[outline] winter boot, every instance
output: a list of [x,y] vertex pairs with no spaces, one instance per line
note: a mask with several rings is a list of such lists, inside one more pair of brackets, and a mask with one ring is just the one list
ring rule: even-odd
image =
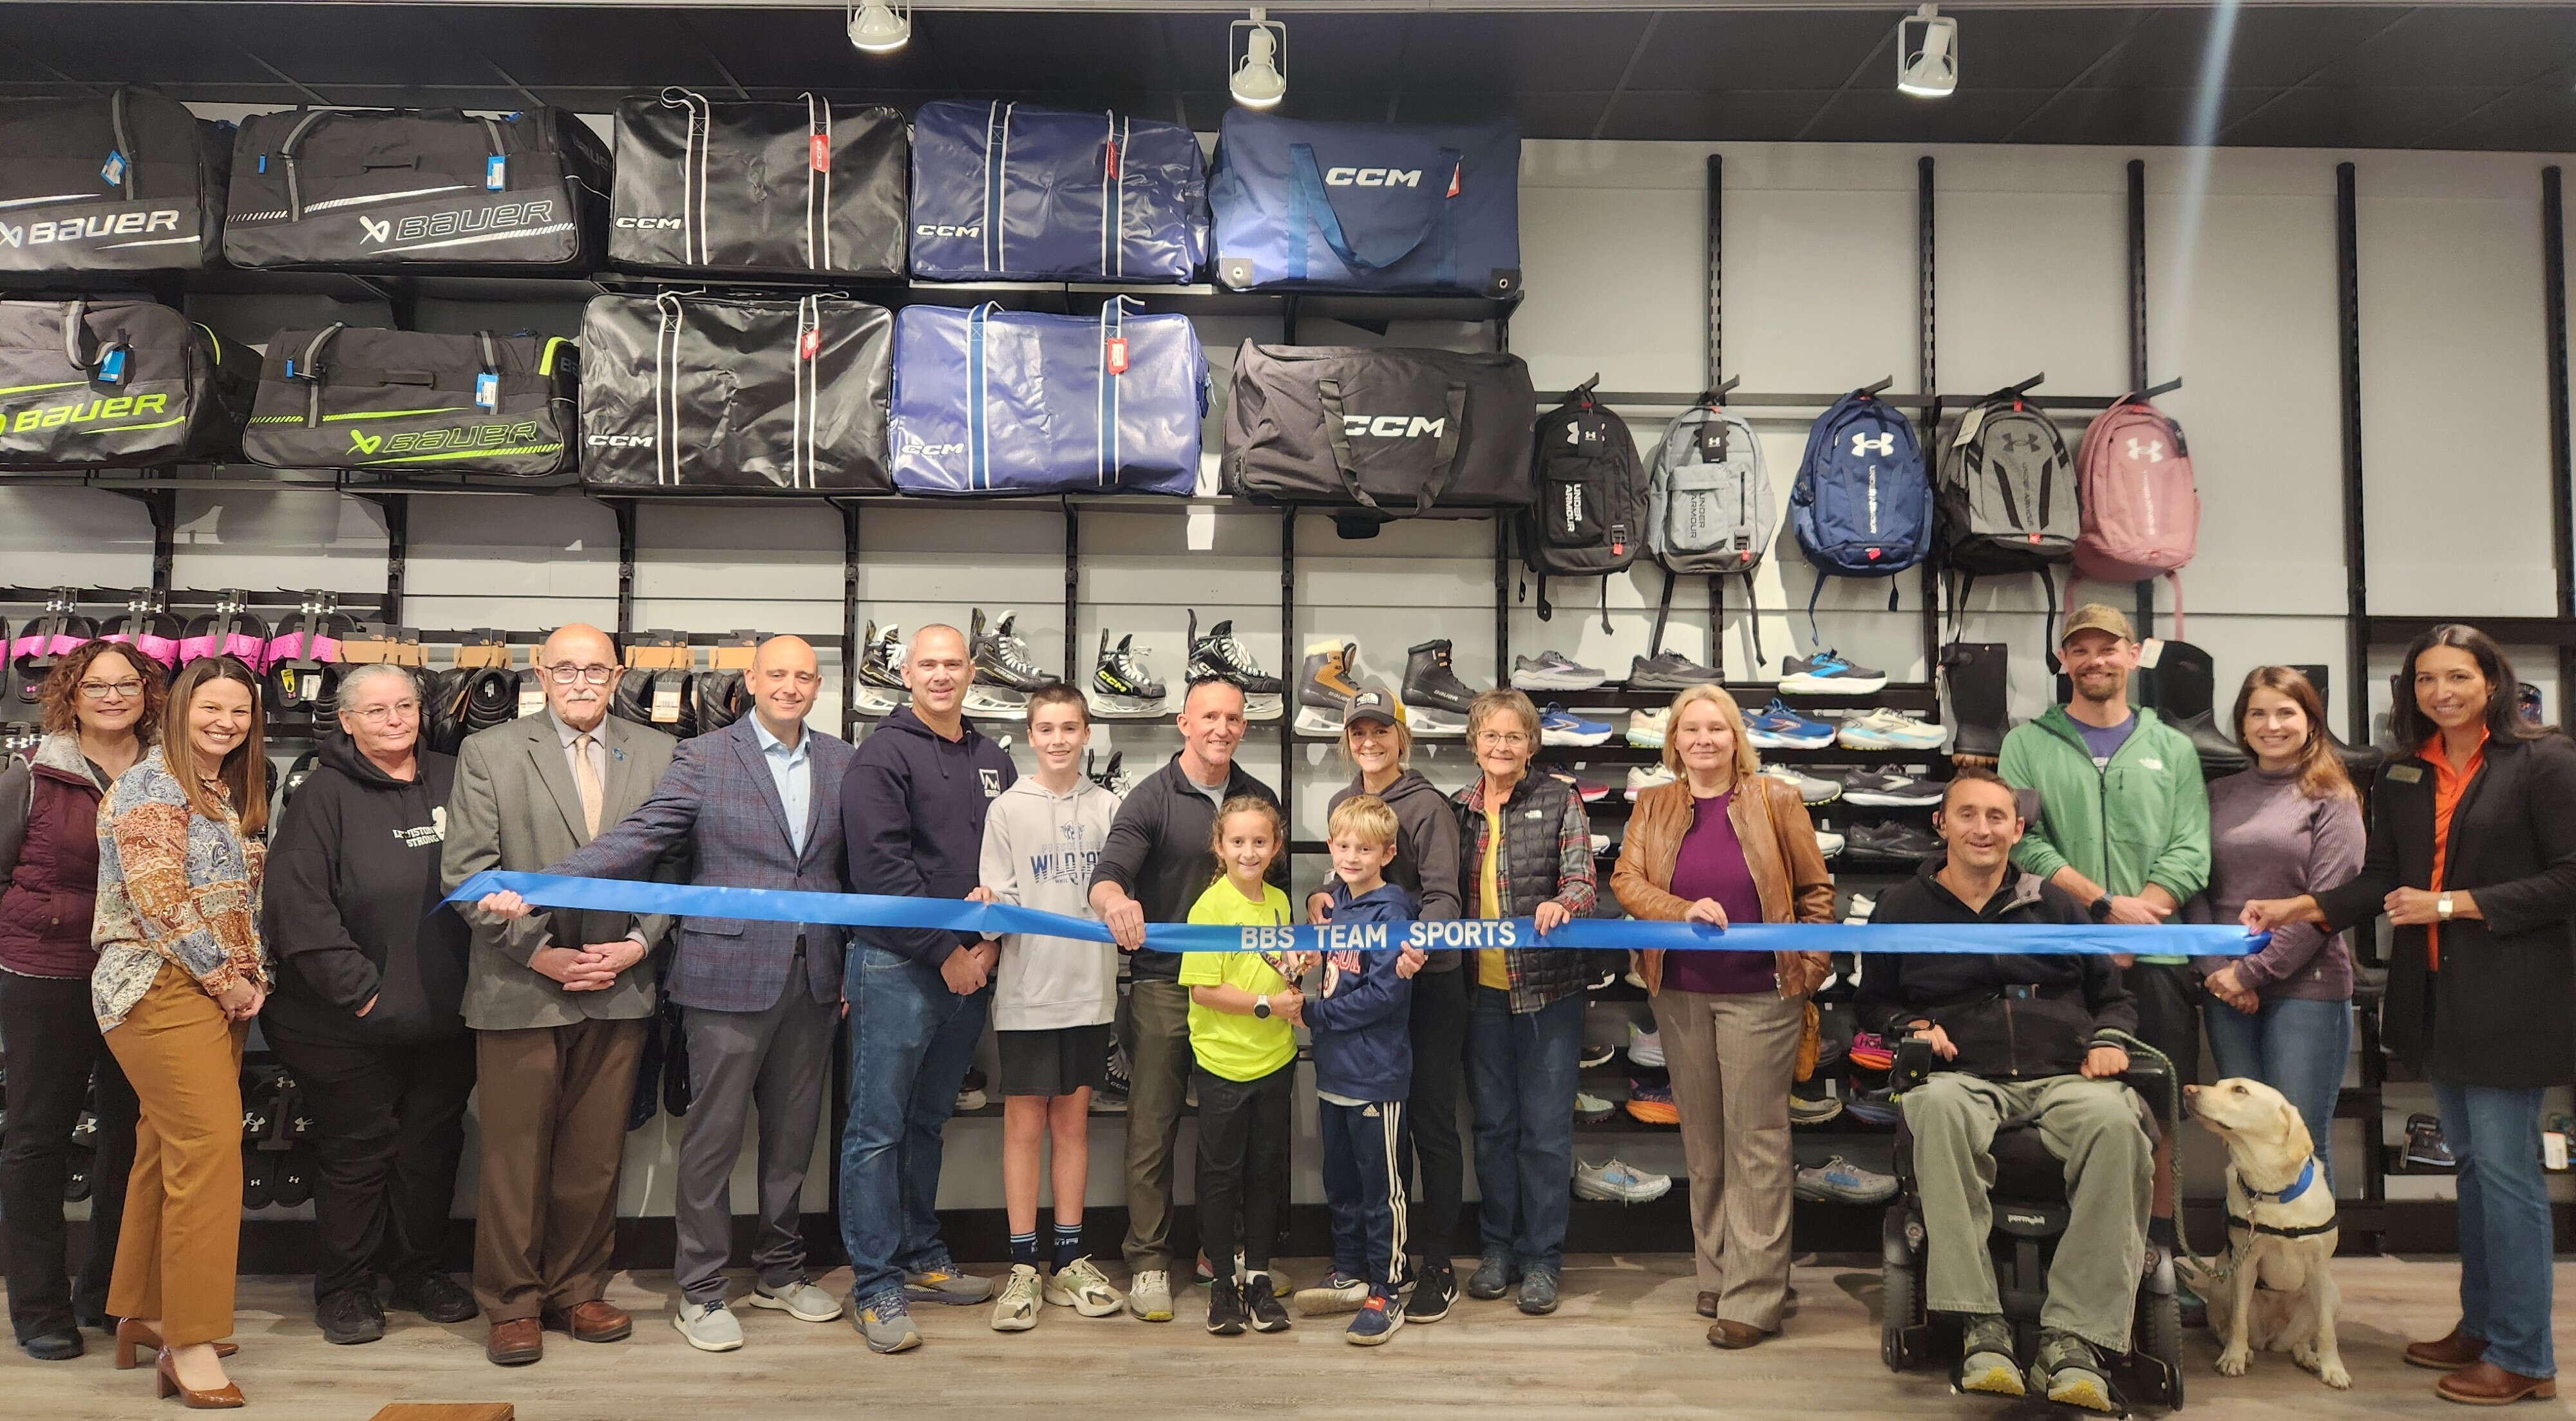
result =
[[1955,761],[1991,765],[1998,756],[2010,723],[2007,708],[2008,648],[2006,644],[1953,642],[1942,648],[1941,665],[1948,688],[1950,718],[1956,727],[1950,752]]
[[2160,716],[2189,738],[2200,759],[2205,776],[2214,777],[2235,773],[2252,763],[2228,727],[2218,725],[2215,712],[2215,663],[2209,652],[2185,641],[2162,641],[2148,699]]

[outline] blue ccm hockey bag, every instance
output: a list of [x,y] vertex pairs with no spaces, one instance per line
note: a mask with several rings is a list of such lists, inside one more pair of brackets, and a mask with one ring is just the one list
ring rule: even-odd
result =
[[914,276],[931,280],[1081,280],[1187,283],[1206,260],[1205,163],[1195,135],[1183,125],[1110,113],[1069,112],[1001,101],[942,100],[923,105],[913,123],[910,261]]
[[1296,121],[1233,107],[1223,118],[1211,188],[1219,280],[1233,289],[1446,293],[1499,297],[1517,295],[1521,288],[1517,217],[1518,132],[1510,122],[1447,126],[1406,126]]
[[[1934,519],[1930,483],[1912,423],[1902,411],[1866,392],[1856,391],[1841,398],[1814,422],[1790,498],[1790,520],[1797,542],[1819,574],[1808,606],[1812,632],[1816,605],[1826,576],[1885,577],[1920,564],[1930,551]],[[1889,607],[1896,607],[1896,588],[1890,583]]]
[[1095,318],[1002,310],[990,303],[968,310],[914,304],[898,312],[890,426],[897,489],[913,494],[968,495],[1119,491],[1190,495],[1196,485],[1207,387],[1206,360],[1189,316],[1136,314],[1114,297]]

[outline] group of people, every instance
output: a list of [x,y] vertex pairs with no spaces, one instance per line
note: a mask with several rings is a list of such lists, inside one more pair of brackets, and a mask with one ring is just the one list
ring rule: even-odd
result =
[[[634,1325],[606,1296],[623,1142],[651,1017],[676,1004],[690,1090],[674,1183],[676,1330],[704,1351],[745,1345],[733,1303],[852,1326],[881,1353],[920,1346],[913,1306],[990,1303],[994,1329],[1029,1329],[1048,1306],[1171,1321],[1176,1274],[1205,1269],[1212,1333],[1288,1327],[1270,1256],[1284,1203],[1296,1026],[1311,1032],[1334,1244],[1331,1275],[1287,1300],[1366,1345],[1448,1314],[1459,1292],[1544,1315],[1558,1306],[1589,957],[1544,936],[1596,907],[1590,828],[1574,785],[1534,767],[1540,717],[1518,691],[1486,692],[1468,715],[1476,779],[1446,797],[1412,768],[1404,710],[1376,689],[1348,703],[1326,886],[1292,905],[1277,795],[1237,764],[1244,695],[1221,678],[1187,688],[1176,756],[1120,799],[1080,773],[1088,707],[1069,686],[1028,697],[1029,777],[960,714],[973,667],[959,632],[924,627],[902,663],[910,698],[857,747],[804,724],[822,683],[813,648],[791,635],[763,642],[746,677],[753,713],[688,742],[607,715],[616,649],[596,628],[566,626],[539,648],[546,709],[468,738],[454,760],[422,748],[417,684],[397,667],[350,667],[319,768],[268,826],[258,679],[223,657],[190,663],[170,686],[137,654],[102,640],[63,656],[44,692],[45,740],[0,775],[0,853],[21,827],[0,906],[0,1025],[12,1066],[0,1189],[12,1325],[31,1357],[72,1358],[112,1319],[120,1366],[155,1351],[162,1391],[206,1407],[242,1404],[225,1371],[242,1198],[239,1060],[253,1018],[302,1085],[318,1156],[316,1320],[334,1343],[382,1336],[385,1298],[436,1322],[485,1317],[493,1363],[537,1362],[548,1331],[610,1343]],[[2139,1257],[2174,1244],[2166,1151],[2119,1082],[2131,1038],[2194,1070],[2204,1029],[2221,1073],[2275,1084],[2324,1140],[2349,1043],[2353,961],[2337,933],[2383,915],[2397,926],[2386,1040],[2433,1079],[2460,1172],[2461,1320],[2450,1336],[2408,1349],[2455,1400],[2508,1400],[2549,1390],[2550,1217],[2538,1161],[2540,1089],[2576,1075],[2576,745],[2515,715],[2513,671],[2483,634],[2446,625],[2414,645],[2367,831],[2314,688],[2286,667],[2248,676],[2232,722],[2255,767],[2205,787],[2189,737],[2126,698],[2140,646],[2119,612],[2091,606],[2069,618],[2061,646],[2074,694],[2007,737],[1997,771],[1959,769],[1934,820],[1943,851],[1877,904],[1875,923],[2242,923],[2273,937],[2244,958],[1869,954],[1855,1003],[1864,1027],[1926,1040],[1941,1064],[1903,1098],[1927,1232],[1929,1307],[1960,1319],[1969,1388],[2113,1407],[2099,1354],[2127,1349]],[[1779,1332],[1789,1295],[1792,1078],[1813,1050],[1821,953],[1642,953],[1682,1126],[1701,1312],[1717,1347],[1748,1348]],[[1710,685],[1676,698],[1663,757],[1675,780],[1639,794],[1610,889],[1631,917],[1712,925],[1832,921],[1835,893],[1798,790],[1763,773],[1734,700]],[[436,907],[482,869],[1019,904],[1098,921],[1115,941],[532,906],[508,892]],[[2039,1354],[2018,1358],[1985,1255],[1987,1145],[2004,1119],[2030,1119],[2069,1169],[2073,1219],[2052,1271]],[[1010,1267],[999,1281],[960,1268],[938,1227],[941,1135],[988,1024],[999,1046]],[[1147,946],[1147,923],[1361,924],[1462,917],[1535,919],[1536,944],[1472,952],[1170,953]],[[1084,1247],[1090,1093],[1106,1081],[1125,956],[1128,1088],[1123,1292]],[[797,1208],[845,1020],[849,1099],[837,1157],[846,1300],[813,1282]],[[72,1120],[87,1107],[99,1120],[91,1255],[68,1281],[60,1197]],[[471,1292],[441,1270],[465,1106],[478,1083],[481,1146]],[[755,1112],[759,1219],[748,1295],[732,1293],[730,1174]],[[1196,1098],[1197,1252],[1173,1230],[1178,1121]],[[1481,1190],[1476,1265],[1462,1282],[1451,1257],[1463,1201],[1462,1085]]]

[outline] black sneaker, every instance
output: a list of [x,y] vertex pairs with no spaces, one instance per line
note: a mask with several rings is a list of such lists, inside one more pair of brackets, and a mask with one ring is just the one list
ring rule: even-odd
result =
[[1238,1336],[1245,1331],[1250,1321],[1238,1283],[1230,1276],[1211,1280],[1206,1326],[1208,1333],[1221,1336]]
[[1250,1317],[1252,1329],[1257,1332],[1270,1333],[1286,1330],[1291,1324],[1288,1313],[1277,1297],[1273,1280],[1269,1272],[1263,1270],[1250,1272],[1240,1288],[1241,1306]]
[[471,1293],[444,1270],[432,1270],[414,1278],[396,1282],[393,1291],[394,1302],[432,1322],[450,1324],[471,1320],[480,1310]]
[[1847,852],[1854,857],[1914,864],[1940,850],[1940,843],[1927,832],[1909,824],[1883,823],[1875,825],[1855,825],[1848,833]]
[[1519,1272],[1500,1252],[1488,1252],[1482,1258],[1479,1266],[1469,1279],[1465,1290],[1470,1297],[1482,1300],[1500,1299],[1519,1279]]
[[1557,1309],[1559,1300],[1558,1276],[1554,1271],[1543,1268],[1535,1268],[1528,1271],[1521,1281],[1517,1303],[1518,1308],[1523,1314],[1535,1316],[1551,1314]]
[[1841,797],[1846,803],[1864,807],[1919,807],[1936,806],[1941,802],[1944,786],[1894,771],[1867,771],[1847,774],[1842,778]]
[[317,1300],[316,1319],[325,1341],[337,1345],[357,1345],[381,1340],[385,1330],[385,1316],[370,1286],[336,1291]]
[[1452,1266],[1446,1262],[1425,1264],[1404,1305],[1404,1317],[1408,1323],[1427,1323],[1439,1321],[1447,1315],[1457,1295],[1457,1283]]
[[1714,668],[1693,662],[1676,652],[1665,652],[1652,657],[1634,657],[1627,686],[1633,690],[1682,690],[1694,685],[1720,683],[1723,675]]

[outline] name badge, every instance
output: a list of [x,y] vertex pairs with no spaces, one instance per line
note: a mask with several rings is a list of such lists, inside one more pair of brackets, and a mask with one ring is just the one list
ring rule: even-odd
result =
[[2414,784],[2421,782],[2423,771],[2421,766],[2400,764],[2388,767],[2387,773],[2390,779],[2402,783]]
[[2138,763],[2143,768],[2156,771],[2162,771],[2165,767],[2160,758],[2146,757],[2141,757]]

